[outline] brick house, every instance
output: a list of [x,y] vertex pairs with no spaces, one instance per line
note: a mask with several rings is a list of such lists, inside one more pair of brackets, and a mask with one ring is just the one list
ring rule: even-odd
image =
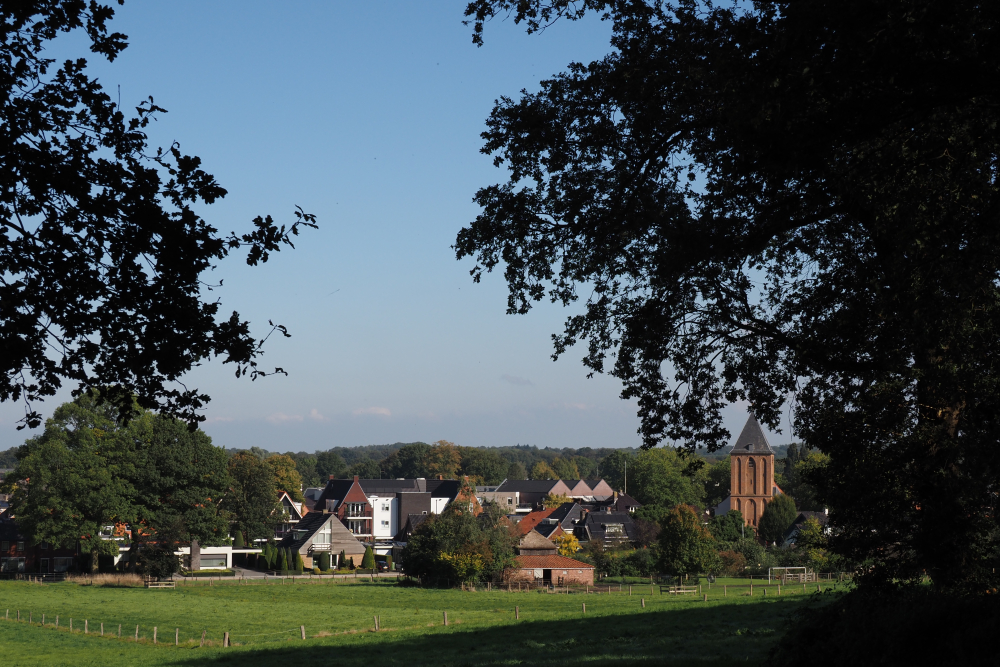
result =
[[302,557],[305,568],[313,568],[320,553],[328,551],[331,555],[331,567],[337,567],[340,551],[344,552],[345,558],[354,558],[354,563],[359,565],[366,549],[337,517],[336,513],[312,511],[308,513],[277,546],[297,551]]
[[532,530],[520,541],[516,566],[504,572],[504,581],[511,583],[551,584],[556,585],[593,585],[595,566],[567,557],[558,555],[554,543]]
[[0,576],[5,575],[9,576],[21,573],[37,573],[50,574],[78,570],[78,548],[56,548],[45,542],[35,545],[29,545],[24,537],[18,530],[15,520],[7,518],[0,520]]

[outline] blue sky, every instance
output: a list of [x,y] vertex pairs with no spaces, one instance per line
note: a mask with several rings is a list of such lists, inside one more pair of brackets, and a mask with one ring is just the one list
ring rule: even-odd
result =
[[[635,404],[619,399],[620,382],[606,376],[587,380],[579,349],[552,363],[550,338],[570,311],[544,302],[526,316],[506,316],[506,289],[500,274],[473,285],[468,262],[457,262],[450,247],[458,230],[478,214],[471,200],[476,189],[505,178],[479,150],[484,123],[497,97],[536,89],[539,80],[564,69],[568,62],[597,60],[607,52],[610,25],[597,20],[558,23],[539,35],[528,36],[510,20],[488,24],[485,47],[476,48],[461,17],[465,2],[126,2],[111,27],[128,35],[130,46],[113,65],[90,57],[93,74],[130,109],[150,95],[166,110],[149,132],[155,145],[179,141],[183,151],[199,156],[230,194],[203,213],[222,232],[245,230],[258,213],[290,221],[295,204],[318,216],[320,229],[306,232],[295,251],[281,253],[253,270],[234,257],[218,267],[224,313],[235,308],[264,335],[268,318],[287,326],[294,337],[268,341],[265,365],[282,365],[291,375],[254,382],[234,379],[232,368],[212,361],[186,379],[212,396],[204,428],[218,445],[292,451],[403,441],[447,439],[462,445],[638,446]],[[0,405],[0,449],[20,444],[26,433],[13,430],[22,407]],[[81,39],[71,37],[54,46],[52,57],[83,56]],[[734,405],[727,411],[727,425],[735,438],[745,419],[745,407]],[[787,428],[770,436],[773,445],[790,441]],[[47,416],[68,392],[40,407]]]

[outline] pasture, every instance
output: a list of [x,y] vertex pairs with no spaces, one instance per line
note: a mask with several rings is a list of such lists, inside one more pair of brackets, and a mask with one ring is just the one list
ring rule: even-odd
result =
[[[759,584],[750,598],[747,588],[712,586],[707,603],[700,595],[669,596],[642,586],[589,594],[426,589],[360,581],[337,582],[301,580],[297,583],[188,585],[166,590],[93,586],[67,582],[42,585],[10,581],[0,582],[0,640],[8,665],[211,665],[216,664],[373,666],[378,665],[556,665],[691,664],[706,665],[759,664],[780,634],[789,614],[810,601],[822,601],[830,593],[816,594],[815,583],[804,593],[800,584],[785,587],[780,597],[771,585],[765,598]],[[224,632],[230,632],[232,647],[222,647]],[[373,630],[378,615],[380,631]]]

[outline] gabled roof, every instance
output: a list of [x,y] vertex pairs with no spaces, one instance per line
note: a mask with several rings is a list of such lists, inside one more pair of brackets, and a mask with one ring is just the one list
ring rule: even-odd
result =
[[299,507],[296,505],[302,506],[293,500],[288,492],[278,489],[278,500],[289,513],[291,520],[296,521],[301,519],[304,513],[300,511]]
[[563,480],[566,485],[569,489],[569,496],[578,497],[592,496],[593,492],[592,490],[585,480]]
[[365,549],[354,536],[339,520],[336,514],[321,512],[310,512],[297,524],[291,534],[280,541],[277,546],[299,551],[308,544],[315,534],[321,528],[329,522],[332,530],[331,545],[331,550],[334,554],[344,550],[347,555],[363,554]]
[[629,512],[613,512],[595,511],[587,514],[583,521],[578,524],[578,528],[582,528],[589,539],[604,540],[606,533],[606,525],[611,524],[621,524],[625,533],[624,538],[634,542],[637,538],[635,526],[632,516]]
[[594,565],[582,562],[568,557],[557,555],[526,555],[516,557],[518,568],[526,569],[594,569]]
[[535,527],[534,531],[546,538],[550,540],[561,535],[566,534],[566,530],[558,523],[544,523],[544,522]]
[[536,531],[532,530],[525,535],[519,542],[518,546],[519,550],[531,552],[546,551],[556,552],[557,548],[552,542]]
[[599,498],[608,497],[612,495],[614,491],[606,481],[602,479],[593,479],[589,480],[584,480],[590,488],[594,497]]
[[533,511],[525,515],[516,525],[520,534],[524,535],[530,532],[540,523],[555,511],[556,507],[550,509]]
[[756,418],[751,414],[746,423],[730,454],[734,455],[745,454],[774,454]]

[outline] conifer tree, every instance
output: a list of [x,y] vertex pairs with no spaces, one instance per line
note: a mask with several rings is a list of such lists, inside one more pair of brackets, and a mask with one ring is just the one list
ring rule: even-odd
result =
[[245,548],[245,543],[242,531],[238,529],[234,537],[233,546],[234,549],[241,549]]
[[303,573],[304,569],[304,563],[300,552],[296,550],[295,553],[295,569],[298,574]]
[[331,560],[330,553],[326,552],[322,552],[319,557],[318,566],[321,572],[329,571],[330,567],[330,562]]
[[364,555],[362,559],[361,566],[362,569],[371,570],[375,569],[375,562],[373,550],[370,546],[366,546]]
[[279,549],[279,551],[276,568],[275,569],[279,571],[285,571],[288,569],[287,562],[284,549]]
[[337,562],[337,568],[341,568],[345,567],[347,563],[345,551],[343,550],[339,553],[339,558]]

